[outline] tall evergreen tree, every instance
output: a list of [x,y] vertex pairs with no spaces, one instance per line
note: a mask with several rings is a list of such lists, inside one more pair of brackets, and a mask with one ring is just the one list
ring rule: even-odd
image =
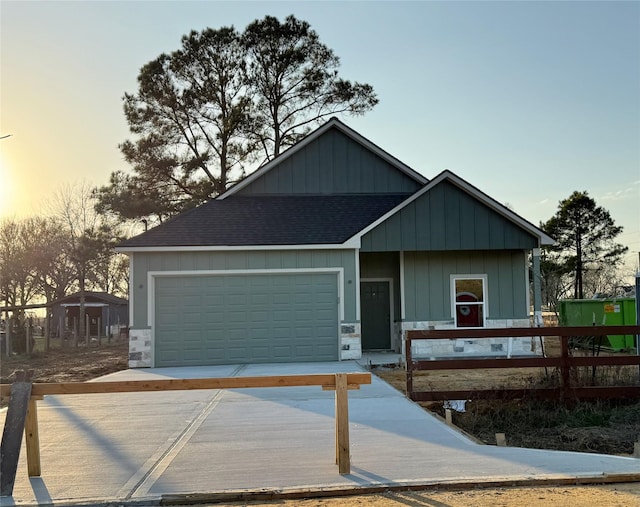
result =
[[248,53],[248,83],[255,96],[255,126],[252,133],[262,148],[264,157],[268,160],[278,155],[282,149],[295,143],[318,121],[339,113],[362,114],[376,106],[378,100],[371,85],[347,81],[338,76],[339,59],[330,48],[321,42],[318,35],[307,22],[288,16],[283,23],[273,16],[267,16],[261,20],[256,20],[247,27],[243,35],[243,42]]
[[110,185],[97,190],[100,211],[114,211],[123,218],[134,218],[153,215],[160,220],[195,205],[225,190],[228,184],[241,177],[247,154],[252,151],[247,140],[249,100],[244,82],[244,68],[245,52],[237,32],[230,26],[218,30],[208,29],[201,32],[192,32],[182,38],[182,48],[170,54],[164,54],[143,66],[138,77],[138,94],[124,94],[124,112],[131,131],[138,139],[125,141],[120,147],[127,161],[133,166],[134,176],[129,176],[119,172],[112,174]]
[[557,213],[545,223],[541,225],[544,231],[556,240],[557,244],[549,248],[549,255],[547,261],[556,273],[563,274],[571,278],[575,298],[581,299],[585,297],[583,280],[587,270],[595,270],[618,265],[628,248],[614,241],[624,228],[616,226],[608,211],[598,205],[586,192],[575,191],[569,198],[560,201]]
[[376,105],[377,99],[370,85],[350,82],[338,77],[339,60],[307,23],[290,16],[282,23],[272,16],[250,23],[242,35],[230,27],[192,32],[182,38],[182,47],[170,54],[164,54],[143,66],[138,77],[138,92],[124,95],[124,112],[134,139],[125,141],[120,147],[127,161],[132,165],[133,175],[114,171],[109,184],[96,190],[99,212],[111,212],[125,219],[151,218],[159,221],[222,193],[258,162],[271,159],[306,133],[312,125],[329,116],[342,113],[362,114]]

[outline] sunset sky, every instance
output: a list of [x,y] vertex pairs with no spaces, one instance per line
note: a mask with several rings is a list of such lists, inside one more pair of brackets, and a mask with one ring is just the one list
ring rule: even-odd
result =
[[232,2],[112,1],[42,2],[1,0],[0,5],[0,136],[12,135],[0,141],[0,217],[42,214],[45,201],[62,186],[82,182],[104,186],[113,170],[128,170],[117,145],[130,137],[122,110],[122,94],[136,92],[139,68],[162,53],[178,49],[181,36],[193,30],[233,25],[241,31],[249,23],[268,14],[283,18],[290,13],[307,21],[342,60],[341,76],[373,85],[381,103],[364,117],[342,118],[348,125],[428,178],[448,168],[535,224],[554,216],[559,201],[577,190],[586,190],[626,231],[619,239],[632,250],[626,260],[635,269],[640,249],[640,2]]

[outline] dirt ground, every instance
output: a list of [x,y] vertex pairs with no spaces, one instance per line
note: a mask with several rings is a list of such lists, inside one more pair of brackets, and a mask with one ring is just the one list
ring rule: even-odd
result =
[[[220,507],[242,506],[263,507],[283,506],[288,507],[398,507],[406,506],[419,507],[490,507],[508,506],[513,507],[526,505],[545,507],[571,506],[590,507],[637,507],[640,503],[640,482],[587,486],[528,487],[500,488],[480,488],[469,490],[447,491],[396,491],[375,494],[324,498],[285,500],[281,499],[264,502],[247,502],[215,503]],[[30,357],[18,356],[0,359],[0,383],[11,383],[15,370],[33,370],[33,379],[37,382],[59,382],[84,381],[127,368],[128,343],[114,343],[108,345],[73,348],[54,348],[47,353],[37,352]],[[512,382],[519,377],[523,383],[529,382],[531,373],[524,373],[520,370],[488,370],[480,373],[469,372],[466,379],[460,376],[461,371],[440,373],[426,377],[422,381],[434,385],[439,384],[451,389],[468,385],[470,373],[471,380],[476,387],[489,387]],[[404,387],[404,371],[383,370],[377,373],[402,391]]]
[[538,507],[637,507],[640,503],[640,483],[626,483],[613,485],[585,486],[497,488],[460,491],[405,491],[343,497],[315,499],[277,500],[265,503],[253,502],[218,503],[215,507],[272,507],[276,505],[286,507],[461,507],[521,507],[525,506]]
[[31,357],[24,355],[0,358],[0,383],[11,383],[13,372],[21,370],[33,370],[33,382],[78,382],[90,380],[97,377],[128,368],[128,343],[121,342],[99,346],[87,346],[82,345],[77,348],[71,347],[62,348],[58,345],[45,354],[40,347]]

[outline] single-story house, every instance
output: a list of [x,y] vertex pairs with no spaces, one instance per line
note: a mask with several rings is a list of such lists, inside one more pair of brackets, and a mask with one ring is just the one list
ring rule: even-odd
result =
[[[543,231],[447,169],[429,180],[338,120],[333,118],[221,195],[119,245],[118,250],[130,255],[130,367],[148,367],[271,362],[331,361],[361,358],[363,351],[383,350],[400,352],[407,329],[530,326],[530,306],[541,322],[540,286],[538,282],[540,246],[554,243]],[[430,343],[423,353],[439,357],[468,351],[479,345],[471,342],[462,347],[446,340]],[[511,354],[532,350],[530,339],[517,339],[508,345]]]
[[[128,300],[105,292],[85,291],[85,318],[89,325],[89,336],[107,336],[108,331],[117,336],[121,327],[126,328],[129,324],[129,315]],[[51,303],[51,324],[52,336],[59,337],[72,330],[77,329],[80,312],[80,292],[60,298]]]

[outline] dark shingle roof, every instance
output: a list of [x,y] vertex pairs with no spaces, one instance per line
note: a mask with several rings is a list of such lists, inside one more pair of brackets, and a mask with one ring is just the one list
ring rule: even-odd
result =
[[369,195],[355,194],[355,195],[233,196],[223,200],[212,200],[198,207],[183,213],[164,223],[144,233],[123,242],[118,247],[201,246],[226,246],[328,244],[341,244],[409,197],[410,194],[383,194]]

